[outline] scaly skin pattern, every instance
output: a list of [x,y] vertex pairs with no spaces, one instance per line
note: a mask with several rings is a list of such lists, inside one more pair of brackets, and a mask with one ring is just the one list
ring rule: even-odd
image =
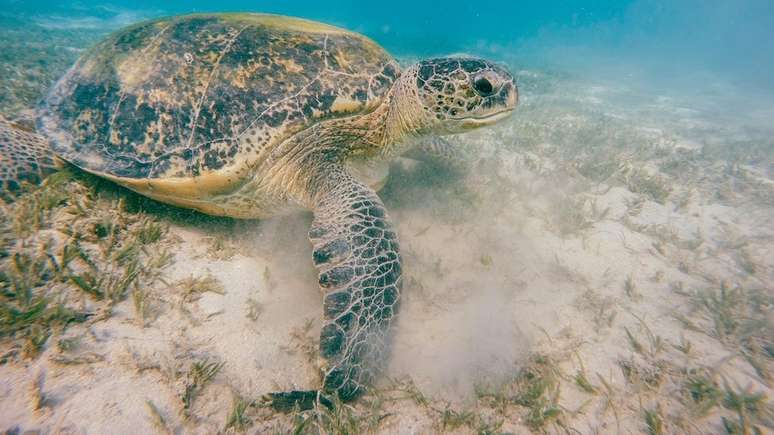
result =
[[324,320],[320,338],[320,355],[329,362],[325,371],[322,392],[327,395],[336,395],[343,400],[350,400],[363,393],[374,379],[376,372],[387,358],[389,326],[397,310],[402,283],[399,249],[396,234],[391,228],[384,205],[373,190],[354,179],[339,166],[333,165],[324,170],[325,177],[318,184],[318,192],[315,199],[315,217],[309,233],[313,248],[313,260],[319,271],[319,284],[324,293]]
[[[332,395],[348,401],[365,392],[386,359],[390,341],[389,326],[398,308],[402,281],[399,246],[387,214],[375,191],[350,175],[346,165],[356,159],[371,160],[385,159],[417,146],[426,149],[448,164],[455,161],[447,142],[425,137],[433,132],[463,131],[483,125],[488,117],[499,118],[501,113],[511,111],[517,102],[511,75],[484,61],[448,59],[429,60],[406,71],[386,97],[383,105],[373,112],[364,116],[321,123],[293,138],[284,145],[286,159],[278,167],[304,169],[291,171],[296,177],[286,179],[286,185],[298,186],[299,200],[313,210],[315,217],[309,234],[314,250],[314,262],[319,271],[319,283],[324,293],[324,320],[320,341],[320,355],[327,360],[321,390],[283,392],[269,395],[272,406],[280,410],[310,407],[316,402],[330,405]],[[442,86],[440,96],[432,86],[426,89],[421,78],[421,67],[438,66],[440,73],[433,80],[441,80],[444,76],[452,87]],[[481,93],[473,90],[476,78],[486,74],[495,85]],[[457,109],[453,113],[443,105],[427,105],[426,100],[443,101],[449,98]]]
[[46,139],[13,123],[0,116],[0,198],[10,202],[20,191],[24,182],[34,185],[39,183],[48,175],[59,169],[59,163],[51,151]]
[[333,397],[348,401],[364,394],[389,356],[390,327],[399,306],[402,267],[397,239],[382,201],[367,180],[368,172],[417,145],[447,160],[454,160],[447,143],[428,136],[462,132],[491,124],[507,117],[517,104],[517,91],[512,76],[502,68],[484,60],[471,58],[444,58],[425,60],[400,73],[394,61],[373,43],[360,36],[322,24],[282,17],[241,14],[187,16],[139,24],[112,36],[85,55],[52,91],[37,122],[42,136],[0,121],[0,170],[3,192],[10,194],[20,179],[38,180],[54,164],[47,143],[67,161],[158,200],[212,214],[239,217],[261,217],[300,207],[314,211],[314,219],[309,234],[324,301],[319,355],[325,360],[320,389],[268,394],[274,409],[310,408],[317,403],[330,404]]

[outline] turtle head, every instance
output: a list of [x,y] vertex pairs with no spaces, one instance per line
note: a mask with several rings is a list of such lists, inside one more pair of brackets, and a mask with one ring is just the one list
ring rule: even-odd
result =
[[492,124],[508,117],[515,108],[518,100],[518,91],[513,76],[504,68],[482,59],[466,57],[449,57],[424,60],[410,68],[404,76],[413,82],[426,125],[424,127],[435,133],[457,133]]
[[405,146],[414,143],[414,139],[427,134],[438,135],[460,133],[496,123],[510,116],[518,103],[518,90],[513,76],[503,67],[482,59],[470,57],[443,57],[424,60],[406,69],[394,83],[385,111],[375,111],[368,117],[363,118],[372,126],[375,118],[385,123],[384,134],[380,139],[383,147],[382,154],[395,155],[409,148]]

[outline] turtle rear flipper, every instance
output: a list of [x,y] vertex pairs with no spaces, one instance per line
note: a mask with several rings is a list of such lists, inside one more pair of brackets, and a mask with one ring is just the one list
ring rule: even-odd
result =
[[313,261],[319,272],[319,284],[324,294],[324,318],[320,341],[320,355],[327,360],[321,391],[297,391],[270,394],[271,406],[279,410],[289,410],[296,406],[302,409],[312,407],[316,401],[330,407],[331,397],[346,401],[354,399],[366,391],[387,355],[390,323],[397,309],[402,280],[398,242],[381,201],[373,190],[357,181],[340,167],[334,165],[326,170],[312,188],[314,211],[314,218],[309,234],[313,247]]
[[0,115],[0,198],[9,201],[13,200],[20,192],[24,183],[39,184],[45,177],[58,170],[60,163],[51,150],[47,140],[42,136],[11,122]]

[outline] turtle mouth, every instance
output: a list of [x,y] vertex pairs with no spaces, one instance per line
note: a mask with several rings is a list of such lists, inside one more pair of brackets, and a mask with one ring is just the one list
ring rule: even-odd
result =
[[469,116],[465,117],[457,118],[457,120],[466,122],[470,122],[474,124],[489,124],[497,122],[510,116],[514,109],[515,108],[508,108],[492,113],[479,116]]

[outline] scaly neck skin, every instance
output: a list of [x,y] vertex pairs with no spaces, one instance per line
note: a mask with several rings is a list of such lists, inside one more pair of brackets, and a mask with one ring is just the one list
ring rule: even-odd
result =
[[396,156],[407,150],[411,143],[419,137],[429,133],[434,119],[425,111],[416,91],[416,68],[410,68],[395,82],[390,92],[390,98],[383,103],[387,114],[382,118],[385,128],[382,143],[382,156],[389,158]]
[[416,138],[428,134],[433,121],[423,107],[416,93],[416,72],[411,67],[398,79],[385,97],[383,102],[372,112],[352,120],[350,127],[362,135],[345,150],[349,152],[348,157],[380,157],[384,159],[388,159],[399,155],[408,149]]
[[[415,90],[416,73],[412,67],[397,80],[380,105],[373,111],[364,115],[332,120],[320,123],[301,133],[292,141],[285,143],[285,149],[276,150],[275,155],[283,156],[278,160],[273,162],[273,171],[279,171],[278,184],[286,187],[301,203],[312,204],[317,192],[324,189],[326,182],[326,170],[313,170],[331,163],[342,162],[349,160],[387,160],[404,152],[411,146],[415,139],[430,132],[433,122],[431,118],[423,109]],[[299,170],[292,170],[293,174],[287,177],[287,168],[304,168]]]

